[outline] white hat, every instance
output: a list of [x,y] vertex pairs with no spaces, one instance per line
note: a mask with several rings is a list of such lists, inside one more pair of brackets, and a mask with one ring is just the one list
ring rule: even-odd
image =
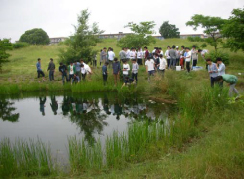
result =
[[177,45],[176,48],[179,48]]

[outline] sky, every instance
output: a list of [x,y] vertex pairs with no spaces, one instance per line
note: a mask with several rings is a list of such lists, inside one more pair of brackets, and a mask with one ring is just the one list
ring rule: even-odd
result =
[[190,20],[194,14],[201,14],[211,16],[217,16],[223,18],[227,18],[231,15],[231,11],[235,8],[244,8],[244,0],[155,0],[151,1],[147,0],[122,0],[118,1],[114,0],[0,0],[0,39],[5,38],[11,38],[12,43],[19,40],[20,36],[27,30],[35,28],[41,28],[46,31],[49,37],[66,37],[72,35],[74,31],[73,25],[77,25],[77,15],[84,9],[88,9],[91,14],[89,23],[98,22],[100,29],[105,31],[106,34],[122,32],[130,32],[129,28],[123,28],[129,22],[138,23],[144,21],[153,21],[157,24],[154,29],[156,33],[155,35],[159,35],[158,31],[161,24],[165,21],[169,21],[170,24],[175,24],[181,34],[203,33],[203,31],[200,27],[196,32],[190,27],[186,27],[185,23]]

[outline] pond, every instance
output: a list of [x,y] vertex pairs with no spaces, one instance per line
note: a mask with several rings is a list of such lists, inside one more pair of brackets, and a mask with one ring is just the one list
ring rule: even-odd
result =
[[129,96],[109,92],[111,93],[88,93],[76,94],[72,93],[62,94],[28,94],[8,97],[4,96],[0,96],[0,140],[2,140],[5,136],[14,142],[17,138],[26,139],[35,139],[39,138],[45,143],[49,143],[53,154],[64,161],[68,161],[68,142],[67,138],[70,136],[75,136],[80,139],[84,139],[89,143],[93,143],[99,138],[102,144],[103,144],[107,136],[112,134],[114,130],[121,132],[125,131],[129,125],[133,122],[144,120],[167,119],[173,107],[161,103],[157,103],[139,95],[129,95]]

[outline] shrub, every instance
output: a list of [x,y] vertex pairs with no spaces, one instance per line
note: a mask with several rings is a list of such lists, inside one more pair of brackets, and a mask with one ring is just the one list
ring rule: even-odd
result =
[[26,47],[30,45],[31,44],[29,44],[25,42],[18,42],[13,44],[13,48],[16,49]]
[[213,62],[216,62],[216,60],[218,57],[222,58],[223,62],[223,63],[228,65],[229,63],[229,54],[222,51],[216,51],[218,52],[214,51],[212,51],[206,55],[206,58],[209,58],[213,60]]

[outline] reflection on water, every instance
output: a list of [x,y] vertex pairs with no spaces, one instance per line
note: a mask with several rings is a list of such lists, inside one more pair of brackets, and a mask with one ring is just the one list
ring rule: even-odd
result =
[[134,121],[141,120],[154,120],[158,118],[165,119],[167,118],[170,106],[163,105],[157,103],[153,104],[146,99],[140,96],[121,96],[116,93],[94,93],[92,94],[66,94],[61,96],[51,95],[47,96],[43,94],[36,97],[28,97],[20,99],[16,98],[8,99],[4,98],[0,99],[0,122],[0,140],[4,137],[9,137],[12,141],[17,137],[28,139],[29,138],[35,138],[39,135],[43,142],[50,142],[51,148],[55,151],[61,151],[65,153],[67,145],[67,136],[78,136],[78,138],[83,138],[90,143],[94,142],[97,138],[101,138],[101,142],[105,141],[106,136],[111,134],[115,130],[122,132],[126,130],[128,124]]

